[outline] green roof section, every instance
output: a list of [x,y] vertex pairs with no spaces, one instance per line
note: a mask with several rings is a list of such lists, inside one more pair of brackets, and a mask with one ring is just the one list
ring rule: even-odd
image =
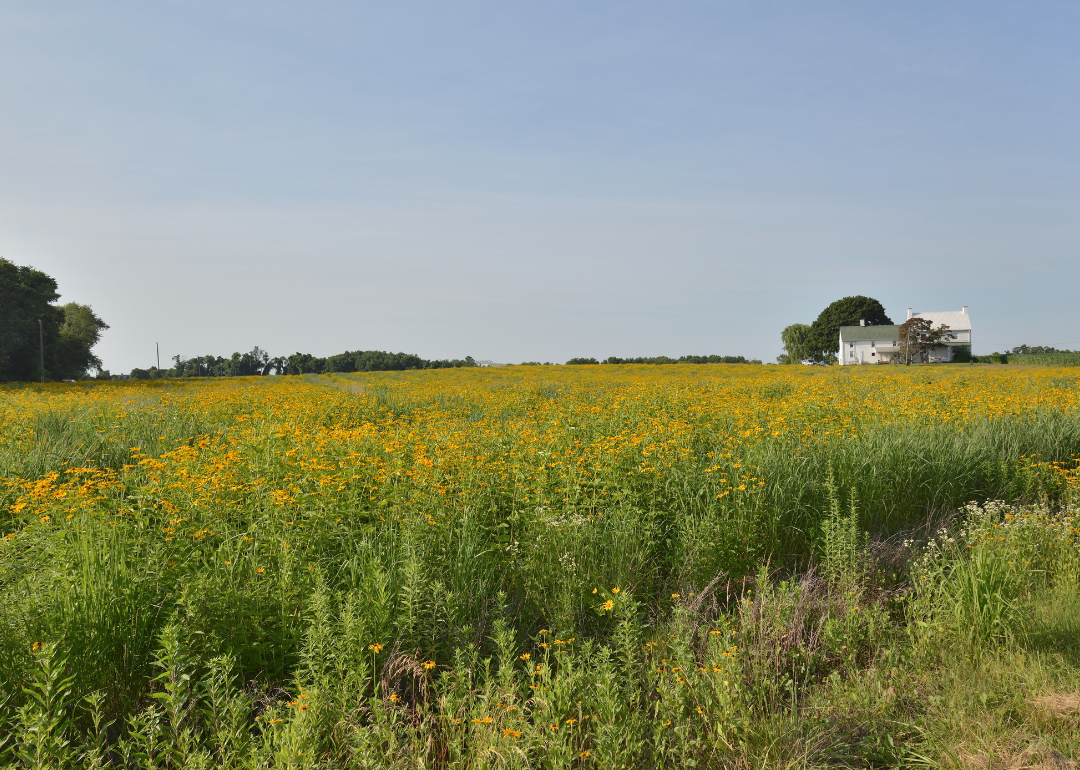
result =
[[899,325],[881,325],[869,326],[840,326],[840,339],[850,342],[857,341],[880,341],[884,340],[893,341],[898,339],[899,331]]

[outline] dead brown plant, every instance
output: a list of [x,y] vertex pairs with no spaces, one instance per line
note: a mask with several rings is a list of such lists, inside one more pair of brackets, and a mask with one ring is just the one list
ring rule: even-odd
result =
[[428,685],[428,678],[419,659],[419,651],[413,654],[399,653],[392,653],[384,664],[380,678],[381,690],[386,696],[397,695],[409,706],[415,721],[419,721],[422,710],[429,698]]
[[1080,693],[1073,693],[1064,694],[1058,693],[1050,693],[1030,699],[1029,703],[1040,713],[1058,719],[1067,719],[1080,716]]
[[971,753],[960,751],[953,755],[963,770],[1076,770],[1080,765],[1051,747],[1041,744],[1034,744],[1018,752]]

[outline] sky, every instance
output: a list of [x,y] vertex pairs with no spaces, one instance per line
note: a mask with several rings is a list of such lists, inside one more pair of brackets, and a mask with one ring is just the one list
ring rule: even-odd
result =
[[1073,2],[517,2],[69,2],[58,4],[9,0],[0,17],[0,256],[52,274],[65,301],[89,304],[111,326],[95,350],[113,373],[153,365],[157,342],[162,356],[228,355],[258,345],[276,355],[379,349],[443,358],[562,362],[573,356],[739,355],[771,361],[781,352],[780,331],[791,322],[810,323],[829,302],[854,293],[878,298],[897,323],[915,311],[971,309],[975,354],[1028,343],[1080,349],[1080,44],[1080,4]]

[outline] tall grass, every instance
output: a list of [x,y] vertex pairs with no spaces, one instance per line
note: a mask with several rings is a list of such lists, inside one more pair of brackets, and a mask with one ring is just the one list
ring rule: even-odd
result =
[[[6,401],[8,425],[34,427],[0,444],[6,483],[0,547],[0,666],[6,759],[24,766],[231,767],[631,767],[906,762],[918,756],[943,757],[950,736],[919,723],[934,704],[900,692],[900,680],[925,693],[943,693],[931,679],[943,660],[986,668],[1021,650],[1058,649],[1057,690],[1078,676],[1057,612],[1034,623],[1031,610],[1077,587],[1074,456],[1080,455],[1080,420],[1068,390],[1038,378],[964,382],[952,375],[784,374],[753,370],[729,381],[697,382],[692,368],[641,378],[632,367],[611,367],[610,382],[575,373],[434,373],[319,378],[313,383],[180,384],[175,391],[132,388]],[[986,407],[947,415],[941,390],[988,393]],[[878,410],[890,398],[907,401],[902,419]],[[955,526],[938,535],[930,525],[959,511]],[[969,499],[1010,502],[963,510]]]
[[1007,361],[1011,364],[1020,364],[1036,366],[1065,367],[1080,366],[1080,353],[1072,352],[1058,352],[1056,353],[1034,354],[1010,354]]

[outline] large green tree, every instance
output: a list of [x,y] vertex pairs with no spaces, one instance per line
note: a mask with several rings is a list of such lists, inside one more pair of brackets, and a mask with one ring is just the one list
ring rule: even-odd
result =
[[0,381],[32,381],[40,378],[42,340],[44,344],[45,379],[75,379],[86,374],[88,369],[100,367],[100,362],[91,350],[107,327],[89,307],[72,303],[61,307],[54,304],[59,298],[56,281],[45,273],[28,266],[20,266],[0,257]]
[[788,326],[781,333],[784,349],[784,353],[777,359],[781,363],[794,364],[810,356],[810,352],[807,346],[811,327],[801,323],[796,323]]
[[89,369],[100,370],[102,361],[91,351],[99,340],[103,331],[110,327],[94,313],[91,307],[75,303],[68,303],[63,306],[64,320],[60,328],[59,338],[52,351],[53,373],[57,379],[77,379],[86,375]]
[[889,325],[893,323],[878,300],[863,296],[851,296],[837,300],[824,309],[811,326],[807,336],[806,347],[810,358],[821,361],[830,355],[835,355],[839,348],[839,330],[841,326],[854,326],[865,320],[865,325]]
[[64,320],[64,311],[53,304],[59,297],[56,281],[46,274],[31,267],[20,266],[0,257],[0,380],[35,380],[39,378],[40,367],[39,344],[39,318],[46,349],[51,350],[58,339],[60,328]]

